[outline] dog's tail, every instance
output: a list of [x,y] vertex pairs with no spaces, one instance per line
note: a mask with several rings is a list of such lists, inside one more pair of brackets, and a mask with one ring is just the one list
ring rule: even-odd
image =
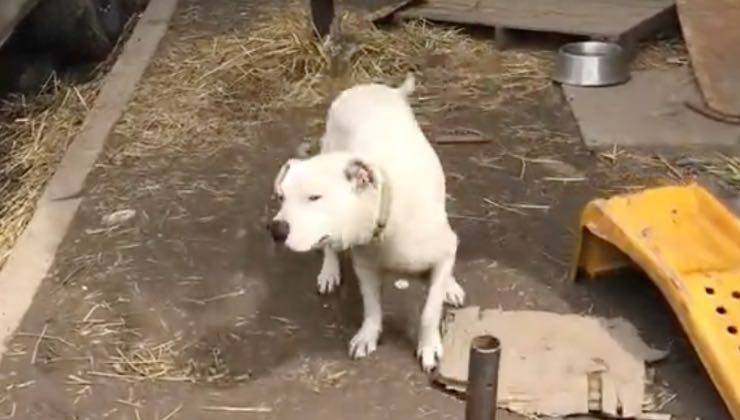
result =
[[402,96],[407,97],[414,92],[416,86],[415,77],[413,73],[409,72],[406,77],[404,81],[397,89]]

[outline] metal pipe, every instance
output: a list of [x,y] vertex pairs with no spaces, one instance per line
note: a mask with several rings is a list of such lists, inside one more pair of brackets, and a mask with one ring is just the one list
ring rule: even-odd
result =
[[496,414],[499,364],[501,349],[500,341],[491,335],[483,335],[474,338],[471,343],[468,374],[466,413],[466,420],[496,420]]
[[329,34],[331,30],[331,26],[335,16],[334,0],[310,0],[311,19],[319,39],[320,41]]

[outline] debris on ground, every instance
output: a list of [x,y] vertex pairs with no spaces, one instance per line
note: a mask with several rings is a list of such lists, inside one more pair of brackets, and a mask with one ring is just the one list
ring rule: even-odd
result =
[[443,339],[444,354],[440,363],[438,381],[453,390],[464,391],[468,372],[469,344],[473,337],[486,334],[496,337],[501,343],[502,350],[499,368],[498,391],[498,406],[527,416],[542,415],[557,417],[597,412],[620,418],[633,418],[642,415],[645,398],[646,364],[661,360],[666,356],[665,352],[653,349],[643,342],[634,326],[620,318],[610,320],[570,314],[562,315],[549,312],[482,310],[478,307],[470,307],[452,312],[446,323]]
[[688,171],[711,174],[725,184],[730,189],[740,190],[740,156],[731,156],[722,153],[718,153],[713,156],[699,158],[693,157],[685,157],[677,159],[676,165]]
[[136,215],[136,211],[132,209],[122,209],[106,215],[102,219],[102,224],[109,227],[119,225],[124,223],[132,219]]

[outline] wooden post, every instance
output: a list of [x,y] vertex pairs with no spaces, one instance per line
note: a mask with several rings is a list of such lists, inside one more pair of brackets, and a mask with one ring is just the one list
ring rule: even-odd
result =
[[310,0],[311,17],[314,28],[317,35],[320,40],[324,39],[330,33],[332,21],[334,20],[335,11],[334,6],[334,0]]

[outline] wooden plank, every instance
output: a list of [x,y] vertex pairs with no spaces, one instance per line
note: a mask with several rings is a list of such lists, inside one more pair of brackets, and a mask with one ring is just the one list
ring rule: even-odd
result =
[[687,67],[667,70],[634,71],[631,80],[625,84],[603,89],[563,85],[563,90],[577,120],[583,141],[590,150],[608,150],[615,146],[623,146],[636,149],[663,150],[667,148],[678,150],[696,147],[703,150],[732,151],[740,142],[740,126],[726,121],[718,121],[695,110],[693,104],[702,98]]
[[695,75],[704,98],[710,108],[727,115],[740,115],[740,2],[736,0],[705,0],[699,1],[677,0],[678,14],[686,41]]
[[399,0],[389,4],[388,4],[373,10],[366,15],[365,18],[372,22],[381,21],[389,17],[395,13],[395,12],[411,3],[414,0]]
[[631,35],[643,37],[653,32],[665,22],[666,15],[673,16],[674,0],[428,0],[416,6],[412,6],[399,12],[401,17],[412,18],[425,18],[433,20],[535,31],[579,35],[598,38],[621,39]]
[[16,26],[36,4],[39,0],[0,0],[0,46],[2,46],[12,33]]

